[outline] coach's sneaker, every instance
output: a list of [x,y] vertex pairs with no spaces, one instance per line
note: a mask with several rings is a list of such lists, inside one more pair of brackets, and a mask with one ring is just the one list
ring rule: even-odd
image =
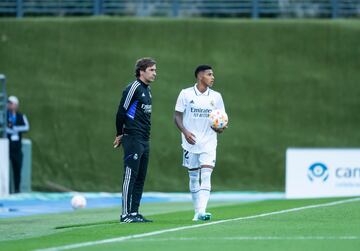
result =
[[127,216],[131,219],[126,222],[137,223],[145,223],[154,222],[151,220],[147,219],[142,215],[138,213],[132,213]]
[[137,214],[132,217],[134,217],[138,220],[140,220],[137,222],[149,223],[150,222],[154,222],[151,220],[147,219],[142,215],[138,213]]
[[134,217],[129,214],[127,215],[121,215],[120,218],[120,222],[123,223],[130,223],[134,221]]
[[207,213],[208,212],[204,213],[199,213],[198,216],[198,220],[206,221],[210,220],[212,215],[210,214],[212,213]]

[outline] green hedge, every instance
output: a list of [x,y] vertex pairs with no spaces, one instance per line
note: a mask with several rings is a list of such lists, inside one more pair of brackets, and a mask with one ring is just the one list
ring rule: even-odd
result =
[[285,151],[287,147],[358,147],[360,143],[360,45],[360,21],[338,21],[268,20],[264,21],[208,20],[126,19],[117,18],[50,19],[0,19],[0,71],[8,76],[8,92],[20,97],[23,112],[27,114],[31,123],[31,132],[27,136],[33,140],[33,187],[37,190],[47,190],[49,181],[75,190],[98,191],[120,191],[122,175],[122,151],[112,149],[112,142],[115,134],[114,117],[123,88],[133,79],[133,66],[136,59],[143,56],[153,56],[158,62],[158,79],[153,85],[153,101],[151,155],[146,190],[169,191],[187,191],[187,174],[181,166],[180,136],[173,122],[173,112],[176,99],[180,90],[194,84],[193,71],[198,64],[206,63],[213,65],[216,79],[214,89],[222,92],[230,121],[229,129],[219,137],[218,160],[213,179],[213,190],[283,190],[285,173]]

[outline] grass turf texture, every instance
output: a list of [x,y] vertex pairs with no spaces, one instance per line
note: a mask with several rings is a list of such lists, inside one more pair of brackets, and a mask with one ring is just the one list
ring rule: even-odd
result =
[[[234,248],[244,250],[341,250],[357,250],[360,243],[360,213],[358,209],[360,205],[360,200],[348,203],[328,207],[307,209],[300,211],[240,221],[235,221],[193,229],[189,229],[121,242],[90,246],[75,250],[142,250],[145,245],[148,250],[195,250],[214,250]],[[30,250],[105,239],[149,232],[204,223],[192,223],[193,211],[187,210],[190,204],[165,203],[163,204],[149,204],[144,207],[143,211],[148,214],[159,212],[151,217],[156,222],[149,224],[120,224],[113,219],[118,217],[118,209],[86,210],[63,214],[14,218],[0,220],[1,231],[5,233],[9,230],[11,234],[5,236],[1,235],[0,248],[4,250]],[[310,205],[325,203],[339,199],[315,199],[313,200],[285,200],[267,201],[229,205],[223,205],[213,204],[211,211],[214,216],[213,221],[255,215]],[[261,239],[255,240],[250,237],[256,237]]]
[[20,97],[22,109],[31,121],[31,131],[29,135],[33,142],[33,187],[38,190],[49,189],[46,182],[50,181],[75,190],[90,191],[119,191],[122,174],[122,151],[114,150],[112,144],[115,132],[114,117],[122,90],[133,78],[133,65],[136,59],[143,56],[154,56],[158,62],[158,78],[152,87],[153,93],[152,137],[150,166],[145,189],[159,191],[187,191],[187,174],[181,167],[180,135],[173,122],[173,112],[176,99],[181,89],[190,86],[194,82],[193,71],[200,62],[213,65],[216,78],[214,88],[223,94],[230,121],[229,129],[220,136],[216,169],[213,179],[213,190],[283,190],[285,151],[288,146],[305,147],[358,147],[360,141],[359,126],[360,66],[360,20],[267,20],[263,21],[209,20],[128,19],[116,18],[40,18],[35,19],[0,19],[0,70],[8,76],[8,92]]

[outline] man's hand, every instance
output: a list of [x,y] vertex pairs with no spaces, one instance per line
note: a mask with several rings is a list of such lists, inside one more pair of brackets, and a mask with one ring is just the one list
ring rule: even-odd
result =
[[196,143],[195,138],[196,138],[195,135],[185,129],[183,132],[183,133],[185,137],[185,138],[189,144],[194,145]]
[[224,132],[225,129],[229,127],[227,126],[226,126],[222,128],[217,128],[211,127],[215,132],[221,134],[223,132]]
[[120,136],[116,136],[114,142],[113,141],[113,146],[114,148],[118,148],[121,144],[121,140],[123,136],[124,135],[118,135]]
[[174,119],[175,123],[179,129],[183,134],[184,135],[186,140],[189,144],[193,145],[196,143],[195,138],[196,138],[195,135],[186,129],[183,124],[183,113],[178,111],[175,111],[174,115]]

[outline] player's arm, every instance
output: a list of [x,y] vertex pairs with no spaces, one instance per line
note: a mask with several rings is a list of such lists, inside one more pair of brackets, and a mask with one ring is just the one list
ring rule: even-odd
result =
[[179,95],[177,99],[177,101],[175,107],[174,119],[175,123],[178,128],[183,134],[188,143],[193,145],[197,142],[195,140],[195,135],[188,131],[183,124],[183,112],[185,111],[187,104],[187,102],[185,96],[184,91],[182,90]]
[[[221,94],[220,95],[218,99],[217,105],[217,109],[225,111],[225,108],[223,100]],[[214,131],[220,134],[223,133],[226,128],[228,128],[228,125],[226,125],[226,126],[222,128],[217,128],[219,129],[211,127]]]
[[183,122],[183,113],[178,111],[175,111],[174,116],[174,120],[176,125],[180,131],[184,134],[185,138],[186,139],[188,143],[193,145],[196,143],[195,139],[195,135],[193,134],[184,127]]

